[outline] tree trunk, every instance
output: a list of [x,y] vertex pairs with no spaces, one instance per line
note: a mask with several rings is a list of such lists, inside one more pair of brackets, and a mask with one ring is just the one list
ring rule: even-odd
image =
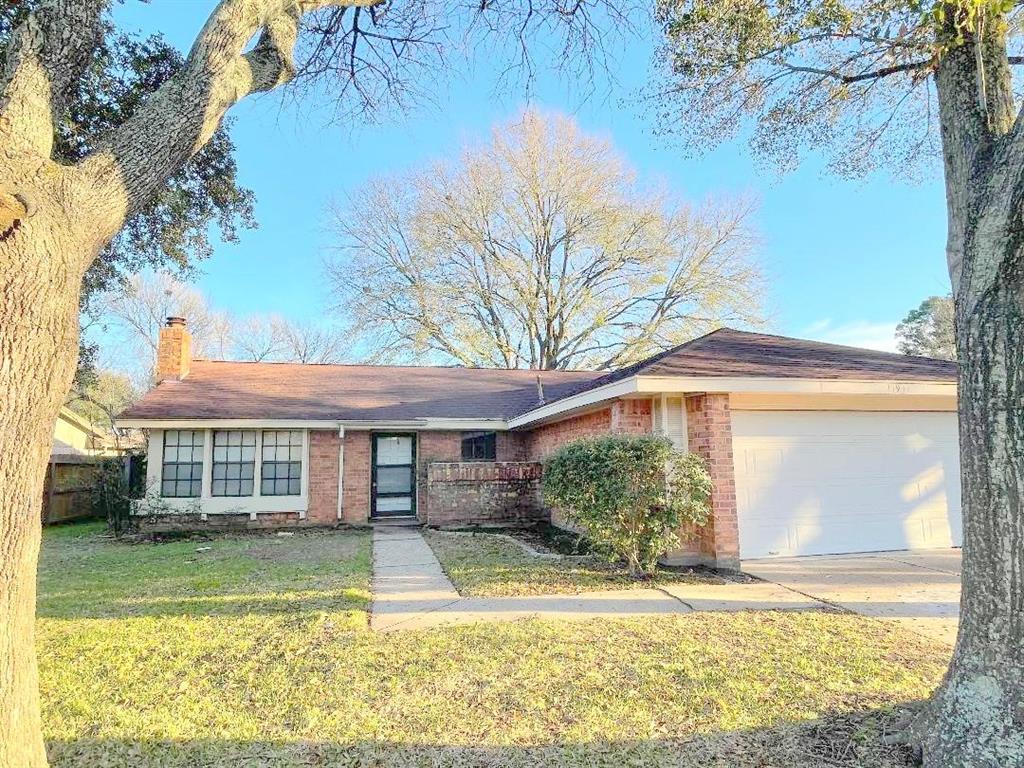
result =
[[40,513],[45,472],[57,413],[69,387],[75,368],[78,346],[78,299],[81,281],[82,245],[60,235],[63,227],[38,220],[0,240],[0,768],[36,768],[47,764],[41,733],[37,667],[34,637],[37,563],[41,530]]
[[971,297],[966,289],[958,292],[956,322],[960,365],[959,404],[964,535],[960,629],[953,658],[945,679],[933,702],[923,744],[925,766],[1024,766],[1024,274],[1024,246],[1017,235],[1005,230],[994,237],[983,227],[965,226],[963,264],[1002,264],[994,281],[980,296]]

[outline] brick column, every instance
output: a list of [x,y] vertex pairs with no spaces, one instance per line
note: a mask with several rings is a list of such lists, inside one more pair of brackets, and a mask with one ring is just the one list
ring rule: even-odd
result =
[[689,450],[700,455],[706,460],[713,483],[711,498],[711,520],[700,532],[699,545],[702,559],[715,567],[733,569],[739,568],[738,520],[737,515],[729,394],[701,394],[686,396],[686,404]]

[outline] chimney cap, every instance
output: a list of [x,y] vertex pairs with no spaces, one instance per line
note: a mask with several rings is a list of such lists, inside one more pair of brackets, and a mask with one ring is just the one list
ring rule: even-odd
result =
[[166,319],[166,326],[169,327],[177,327],[175,326],[186,327],[186,320],[184,317],[176,316],[168,316]]

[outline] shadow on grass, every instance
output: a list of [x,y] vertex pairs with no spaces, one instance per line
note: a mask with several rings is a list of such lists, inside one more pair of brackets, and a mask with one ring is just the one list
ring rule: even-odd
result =
[[782,722],[767,728],[636,741],[556,741],[545,744],[497,746],[485,745],[452,745],[365,740],[352,743],[336,743],[309,740],[279,741],[240,741],[217,739],[135,741],[86,737],[79,739],[49,741],[48,748],[52,768],[87,766],[131,766],[135,768],[259,767],[356,766],[456,768],[469,766],[508,767],[549,766],[556,768],[617,768],[624,766],[650,766],[756,768],[818,768],[854,766],[858,768],[904,768],[915,765],[913,752],[909,746],[885,744],[885,737],[897,733],[920,702],[910,702],[902,708],[826,714],[819,719],[800,723]]
[[252,589],[210,594],[183,595],[179,592],[167,595],[153,594],[142,596],[117,596],[94,598],[92,603],[86,604],[68,599],[41,599],[37,612],[37,617],[59,619],[110,619],[144,617],[183,617],[294,614],[311,611],[370,611],[370,597],[367,589],[353,587],[313,591],[289,590],[261,593]]

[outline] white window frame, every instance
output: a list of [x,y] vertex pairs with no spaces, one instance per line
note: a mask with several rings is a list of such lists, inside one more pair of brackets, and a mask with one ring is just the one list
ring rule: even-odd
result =
[[254,519],[258,513],[298,512],[301,519],[305,519],[308,511],[310,463],[309,457],[310,431],[302,427],[302,469],[299,495],[282,495],[264,496],[260,494],[261,487],[262,443],[264,430],[281,431],[280,427],[247,425],[244,429],[255,429],[257,433],[256,455],[253,496],[212,496],[213,452],[213,432],[240,428],[229,425],[218,425],[204,428],[204,445],[201,495],[197,497],[160,497],[163,461],[164,429],[152,429],[149,436],[147,476],[147,487],[155,490],[162,506],[172,511],[195,512],[198,504],[198,511],[202,514],[231,514],[248,513]]

